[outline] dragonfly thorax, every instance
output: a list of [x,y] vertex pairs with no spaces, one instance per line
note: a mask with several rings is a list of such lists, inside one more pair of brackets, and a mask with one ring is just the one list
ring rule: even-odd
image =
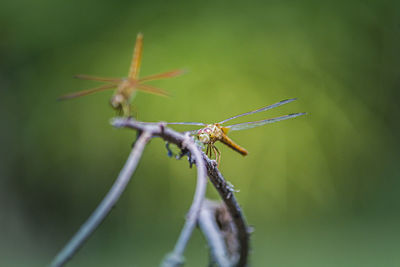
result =
[[116,92],[112,98],[111,99],[111,104],[114,109],[120,109],[124,104],[128,103],[131,97],[133,89],[137,83],[135,79],[124,78],[120,84],[119,85]]

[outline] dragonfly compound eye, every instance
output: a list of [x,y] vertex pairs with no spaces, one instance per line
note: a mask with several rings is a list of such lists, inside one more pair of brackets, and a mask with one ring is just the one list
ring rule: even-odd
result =
[[200,141],[201,142],[205,144],[209,143],[210,142],[210,138],[209,134],[202,132],[204,133],[200,133],[198,136],[198,138]]
[[203,133],[210,134],[212,133],[212,130],[209,128],[205,128],[203,131],[205,132]]

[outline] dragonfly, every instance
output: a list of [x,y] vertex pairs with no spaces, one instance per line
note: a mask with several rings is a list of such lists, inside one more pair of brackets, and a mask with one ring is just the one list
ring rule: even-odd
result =
[[171,125],[187,125],[204,126],[201,129],[188,132],[197,137],[198,141],[199,141],[206,146],[206,155],[212,157],[213,152],[219,166],[221,158],[221,153],[215,144],[218,140],[225,145],[244,156],[248,154],[247,150],[237,144],[230,138],[227,135],[229,131],[233,131],[244,130],[262,126],[268,124],[301,116],[307,113],[294,113],[278,117],[262,120],[242,123],[224,126],[222,124],[237,118],[257,113],[269,110],[273,108],[278,107],[296,100],[296,98],[284,100],[277,103],[255,110],[237,115],[216,123],[209,124],[198,122],[179,122],[165,123]]
[[110,101],[111,106],[121,114],[125,116],[130,116],[131,110],[130,104],[137,91],[139,91],[162,96],[168,96],[167,92],[163,90],[143,83],[150,81],[175,77],[184,73],[184,70],[174,70],[158,74],[147,76],[143,78],[139,78],[139,73],[141,65],[143,46],[143,34],[139,33],[137,36],[132,59],[128,76],[124,78],[108,78],[85,75],[76,75],[75,78],[86,80],[90,80],[104,82],[105,84],[99,87],[64,95],[58,98],[61,100],[69,99],[83,96],[106,90],[116,89]]

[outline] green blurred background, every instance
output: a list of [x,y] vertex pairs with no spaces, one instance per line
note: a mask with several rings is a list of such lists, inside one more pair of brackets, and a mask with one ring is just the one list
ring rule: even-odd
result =
[[[139,93],[133,101],[141,121],[196,121],[213,122],[288,98],[299,97],[298,101],[283,107],[236,121],[256,120],[296,112],[309,112],[306,116],[246,131],[231,133],[231,137],[250,152],[246,158],[219,144],[223,154],[221,169],[226,178],[240,191],[237,195],[249,223],[253,226],[251,266],[400,266],[400,217],[399,144],[400,26],[400,5],[398,1],[263,1],[247,3],[240,1],[167,1],[25,1],[3,1],[0,5],[0,84],[1,91],[0,232],[0,266],[45,266],[87,218],[109,189],[128,156],[135,133],[129,130],[113,129],[108,122],[115,114],[108,104],[111,91],[58,103],[55,99],[62,94],[96,86],[94,82],[72,79],[74,73],[118,77],[127,75],[136,34],[144,32],[142,76],[183,67],[190,71],[182,77],[152,83],[172,93],[171,99]],[[73,259],[68,266],[157,266],[167,252],[172,250],[191,202],[195,184],[195,169],[189,169],[186,161],[168,158],[163,142],[157,139],[150,143],[130,184],[112,213]],[[196,231],[186,251],[187,266],[206,266],[208,259],[206,244],[200,233]],[[217,198],[213,188],[209,186],[208,197]]]

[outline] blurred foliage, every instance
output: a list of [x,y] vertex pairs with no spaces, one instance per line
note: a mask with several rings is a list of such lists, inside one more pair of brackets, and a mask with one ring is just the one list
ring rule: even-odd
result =
[[[185,76],[153,83],[174,95],[169,99],[139,93],[133,101],[141,121],[196,121],[213,122],[288,98],[299,97],[295,103],[237,121],[256,120],[296,112],[309,112],[306,116],[247,131],[231,133],[231,137],[251,153],[245,158],[222,145],[222,173],[240,191],[237,195],[249,222],[257,230],[253,233],[251,262],[253,266],[399,266],[399,167],[399,141],[400,6],[398,1],[255,1],[247,3],[240,1],[141,1],[6,1],[0,4],[0,63],[1,113],[0,196],[0,262],[2,266],[39,266],[47,264],[90,214],[110,187],[127,158],[135,132],[110,128],[109,119],[115,115],[108,103],[111,93],[103,93],[65,102],[54,101],[59,95],[91,87],[97,84],[72,79],[74,73],[121,77],[127,74],[136,33],[144,32],[143,75],[184,67],[191,71]],[[155,266],[174,245],[192,198],[195,170],[189,169],[186,160],[177,161],[168,157],[162,141],[154,139],[148,147],[132,181],[115,209],[72,262],[70,266]],[[203,237],[196,231],[187,251],[188,266],[206,266],[207,252]],[[218,197],[210,186],[209,197]]]

